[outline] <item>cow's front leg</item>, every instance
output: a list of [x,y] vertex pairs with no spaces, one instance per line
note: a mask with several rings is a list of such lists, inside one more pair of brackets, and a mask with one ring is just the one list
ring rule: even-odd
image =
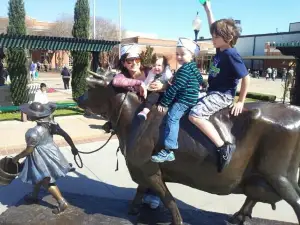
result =
[[149,183],[149,187],[158,194],[165,206],[165,207],[169,209],[172,215],[172,225],[182,225],[183,223],[182,218],[174,198],[168,189],[165,183],[162,179],[161,174],[161,172],[157,172],[159,173],[152,175],[147,178]]
[[139,214],[139,211],[142,204],[142,200],[145,193],[147,189],[147,188],[141,185],[138,185],[136,193],[134,198],[130,206],[128,214],[129,213],[131,215],[135,215]]
[[241,209],[230,218],[229,222],[233,224],[244,224],[245,220],[246,222],[247,217],[251,219],[252,217],[252,212],[253,208],[256,204],[257,202],[253,200],[248,197],[247,197],[244,204],[243,205]]

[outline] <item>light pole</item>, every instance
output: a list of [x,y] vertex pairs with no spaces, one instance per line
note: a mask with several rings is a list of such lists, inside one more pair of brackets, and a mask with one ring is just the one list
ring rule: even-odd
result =
[[93,2],[93,39],[96,39],[96,24],[95,13],[96,9],[94,8],[96,8],[95,4],[95,0]]
[[197,42],[197,40],[198,34],[201,28],[202,24],[202,22],[198,15],[198,11],[197,14],[195,18],[192,23],[192,25],[195,35],[195,42]]
[[122,0],[119,0],[119,42],[120,40],[119,49],[119,59],[121,56],[121,45],[122,35],[122,31],[121,26],[122,26],[121,22],[122,16],[121,12],[122,10]]

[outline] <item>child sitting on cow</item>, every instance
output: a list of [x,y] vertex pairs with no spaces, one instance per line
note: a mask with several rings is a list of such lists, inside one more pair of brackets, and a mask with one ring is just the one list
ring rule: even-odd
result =
[[164,93],[163,90],[156,90],[151,88],[151,84],[155,83],[156,82],[160,82],[164,85],[168,83],[172,76],[172,73],[169,67],[168,61],[166,57],[164,56],[160,56],[154,55],[152,60],[153,66],[152,70],[150,71],[149,72],[147,77],[144,83],[148,91],[144,109],[139,113],[138,112],[138,116],[142,119],[146,120],[147,116],[151,109],[153,105],[157,103]]
[[184,38],[179,38],[176,50],[176,58],[178,63],[182,65],[173,78],[172,83],[168,88],[159,104],[158,109],[161,112],[165,111],[165,108],[171,106],[169,110],[168,109],[167,119],[164,136],[164,149],[152,156],[152,161],[160,163],[167,161],[171,161],[175,160],[174,150],[178,149],[178,144],[179,122],[182,116],[192,107],[196,105],[198,98],[201,82],[202,84],[202,77],[194,61],[193,62],[194,56],[198,55],[200,51],[200,47],[194,41]]
[[189,117],[190,121],[194,124],[216,145],[218,154],[218,170],[220,173],[227,164],[231,161],[232,154],[235,150],[235,144],[224,142],[217,131],[213,124],[209,121],[209,117],[218,111],[229,106],[233,103],[239,79],[242,79],[240,94],[237,102],[233,106],[231,113],[236,116],[242,112],[250,78],[249,78],[247,69],[241,57],[233,46],[235,45],[240,34],[240,31],[234,20],[228,19],[223,19],[213,22],[213,18],[209,1],[204,5],[208,18],[214,46],[217,50],[217,53],[214,57],[211,63],[209,73],[207,95],[201,98],[198,102],[196,106],[192,108]]

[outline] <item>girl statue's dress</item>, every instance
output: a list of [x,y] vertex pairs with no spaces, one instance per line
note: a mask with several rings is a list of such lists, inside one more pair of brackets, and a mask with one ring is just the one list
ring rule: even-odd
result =
[[28,130],[25,135],[26,142],[27,146],[30,146],[34,148],[33,152],[27,156],[25,160],[23,169],[19,176],[19,177],[23,182],[32,184],[34,185],[42,181],[43,179],[48,178],[50,183],[54,183],[58,178],[66,175],[70,171],[70,166],[68,162],[55,143],[49,129],[45,127],[40,124]]

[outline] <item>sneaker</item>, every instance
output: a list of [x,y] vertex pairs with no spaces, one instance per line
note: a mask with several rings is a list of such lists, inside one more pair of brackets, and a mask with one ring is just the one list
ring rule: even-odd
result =
[[229,143],[225,143],[225,144],[217,149],[218,155],[218,171],[219,173],[223,171],[224,168],[228,165],[231,160],[233,152],[235,151],[236,147],[235,145]]
[[147,114],[143,111],[141,111],[141,112],[136,115],[141,119],[146,120],[147,120]]
[[149,205],[151,209],[155,209],[159,207],[160,203],[160,198],[158,196],[146,194],[145,195],[143,199],[143,203]]
[[175,160],[175,156],[173,152],[173,151],[162,149],[164,150],[162,150],[151,157],[151,161],[154,162],[161,163],[167,161],[173,161]]

